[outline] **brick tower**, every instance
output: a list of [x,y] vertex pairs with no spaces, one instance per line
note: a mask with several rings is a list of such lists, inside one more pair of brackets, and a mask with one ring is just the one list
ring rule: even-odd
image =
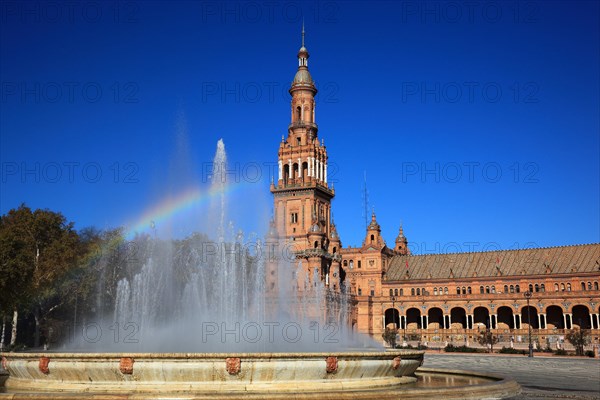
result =
[[334,190],[327,185],[327,152],[323,141],[319,142],[317,125],[315,121],[315,97],[317,90],[308,69],[309,52],[304,45],[304,27],[302,33],[302,45],[298,53],[298,69],[289,90],[291,97],[291,122],[288,127],[287,138],[282,138],[278,153],[278,177],[276,183],[272,183],[270,189],[274,196],[274,219],[278,235],[292,245],[298,262],[302,264],[302,269],[298,275],[298,286],[323,284],[332,288],[340,289],[341,258],[339,254],[341,242],[331,222],[331,201],[334,196]]

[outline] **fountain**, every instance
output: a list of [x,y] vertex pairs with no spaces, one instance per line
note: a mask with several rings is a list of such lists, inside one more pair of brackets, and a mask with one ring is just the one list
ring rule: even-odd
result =
[[[216,237],[209,240],[199,240],[184,250],[157,248],[154,238],[145,255],[143,266],[118,282],[114,310],[100,326],[111,327],[111,335],[96,335],[95,340],[73,341],[58,352],[2,354],[2,365],[10,373],[1,396],[22,397],[108,398],[125,396],[139,398],[228,398],[242,396],[253,398],[398,398],[419,398],[438,397],[443,392],[445,398],[499,398],[518,393],[520,387],[514,382],[467,373],[453,373],[440,380],[440,371],[426,370],[416,372],[423,362],[423,351],[399,350],[387,351],[370,338],[352,332],[348,324],[349,298],[343,293],[334,293],[306,278],[304,285],[297,285],[299,268],[296,262],[283,256],[285,248],[271,228],[265,240],[247,239],[226,222],[226,156],[224,144],[220,139],[213,164],[212,186],[215,202],[210,213]],[[126,331],[116,341],[115,327]],[[419,373],[421,384],[416,383]]]

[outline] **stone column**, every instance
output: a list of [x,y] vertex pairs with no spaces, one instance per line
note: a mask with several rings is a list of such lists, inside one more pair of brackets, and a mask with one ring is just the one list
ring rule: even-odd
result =
[[517,329],[517,321],[516,314],[513,313],[513,325],[514,329]]
[[319,170],[320,176],[320,180],[323,181],[324,181],[324,162],[322,161],[320,161],[320,172]]
[[289,179],[293,179],[294,177],[293,164],[291,159],[288,160],[289,172]]
[[278,163],[278,180],[281,180],[283,177],[283,167],[282,160],[279,160]]
[[572,313],[568,313],[567,315],[568,317],[567,319],[569,323],[569,329],[572,329],[573,327]]
[[494,314],[493,318],[494,324],[494,329],[497,329],[498,322],[498,318],[497,314]]
[[538,329],[542,329],[541,316],[540,312],[539,314],[538,312]]
[[541,313],[542,319],[542,325],[540,325],[540,329],[547,329],[547,318],[545,313],[543,313],[542,315]]
[[317,160],[317,178],[318,180],[322,180],[321,162],[318,158]]
[[473,329],[474,327],[474,315],[471,314],[469,317],[470,317],[470,322],[469,329]]
[[590,316],[591,329],[594,329],[594,314],[590,313],[589,317]]
[[451,329],[452,327],[452,321],[451,314],[448,314],[448,329]]
[[326,185],[327,183],[327,163],[325,163],[324,166],[324,181]]

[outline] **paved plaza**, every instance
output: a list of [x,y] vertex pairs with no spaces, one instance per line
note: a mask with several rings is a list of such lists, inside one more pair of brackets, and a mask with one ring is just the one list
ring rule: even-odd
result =
[[544,357],[508,356],[456,355],[427,353],[423,367],[431,368],[460,369],[493,374],[516,380],[522,387],[523,393],[514,400],[535,399],[600,399],[600,360],[590,358]]

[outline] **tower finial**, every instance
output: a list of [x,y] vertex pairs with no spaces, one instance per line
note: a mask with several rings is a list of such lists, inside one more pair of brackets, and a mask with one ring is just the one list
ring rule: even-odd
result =
[[304,19],[303,17],[302,28],[302,47],[306,46],[305,45],[305,36],[304,23]]

